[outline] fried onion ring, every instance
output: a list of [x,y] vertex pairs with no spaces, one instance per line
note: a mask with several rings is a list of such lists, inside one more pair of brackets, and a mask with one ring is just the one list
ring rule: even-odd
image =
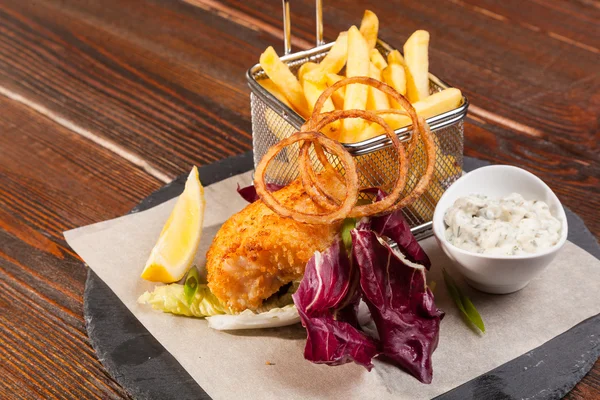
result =
[[434,172],[436,157],[436,147],[431,130],[423,117],[419,117],[418,120],[420,126],[421,138],[424,145],[425,151],[427,158],[427,165],[426,170],[413,190],[409,195],[405,197],[393,207],[393,210],[405,207],[411,204],[415,201],[426,191]]
[[[351,77],[337,82],[325,90],[317,100],[313,113],[302,127],[301,131],[281,141],[269,149],[257,167],[255,174],[255,185],[258,195],[271,210],[284,217],[290,217],[300,222],[315,224],[328,224],[339,221],[347,217],[359,217],[375,215],[392,211],[411,204],[425,192],[434,172],[436,146],[430,130],[424,119],[418,116],[409,101],[397,91],[384,83],[368,77]],[[397,154],[398,167],[396,172],[397,179],[389,195],[383,199],[374,203],[358,205],[357,201],[360,190],[358,180],[357,166],[352,156],[342,144],[318,132],[332,122],[346,118],[360,118],[382,126]],[[310,214],[285,207],[266,189],[265,174],[270,161],[284,148],[302,141],[299,147],[298,161],[303,186],[310,199],[329,212]],[[404,110],[338,110],[320,114],[323,105],[334,91],[349,84],[365,84],[379,89],[398,102]],[[405,188],[408,171],[408,164],[419,142],[423,141],[427,164],[425,171],[412,191],[404,199],[398,200]],[[311,143],[314,147],[316,156],[327,173],[344,182],[346,191],[343,201],[329,195],[314,169],[309,154]],[[380,115],[395,114],[410,116],[412,123],[412,132],[408,144],[403,145],[395,133]],[[344,168],[344,175],[332,165],[325,151],[338,158]]]
[[[420,139],[420,135],[415,133],[413,128],[413,131],[409,131],[410,135],[410,139],[408,140],[407,153],[407,158],[411,161],[412,157]],[[378,115],[395,114],[405,116],[410,116],[406,111],[395,109],[383,109],[381,110],[374,110],[372,111]]]
[[[382,118],[368,111],[362,110],[349,110],[339,111],[330,112],[315,125],[315,129],[319,131],[323,127],[337,120],[349,118],[359,118],[376,123],[382,126],[397,152],[398,162],[397,178],[395,186],[389,195],[382,200],[375,203],[357,206],[353,207],[352,212],[347,216],[352,217],[360,217],[380,213],[394,204],[399,198],[405,186],[408,172],[408,164],[405,149],[398,138],[393,131]],[[309,174],[310,167],[306,161],[308,158],[308,148],[311,143],[304,143],[301,148],[301,152],[299,158],[301,167],[300,170],[303,181],[303,185],[319,187],[319,193],[313,200],[319,204],[322,202],[327,202],[331,197],[321,185],[318,179],[313,180],[314,175]],[[329,206],[336,206],[330,203]]]
[[[336,90],[349,84],[358,83],[374,87],[389,95],[402,106],[405,110],[380,110],[381,113],[408,115],[412,119],[413,133],[408,147],[409,159],[416,148],[419,136],[418,132],[422,129],[419,124],[415,110],[408,100],[389,85],[374,79],[366,77],[351,77],[337,82],[322,93],[315,104],[313,113],[305,125],[309,129],[318,131],[330,123],[342,118],[362,118],[379,124],[384,128],[384,132],[391,140],[399,155],[399,176],[391,193],[383,200],[372,204],[356,206],[350,216],[360,217],[384,212],[385,207],[391,207],[398,199],[406,183],[406,175],[408,170],[407,159],[404,148],[393,131],[385,121],[374,112],[362,110],[356,110],[334,111],[322,114],[320,112],[324,103]],[[308,148],[310,144],[304,143],[301,148],[299,158],[301,175],[305,188],[310,188],[311,199],[325,208],[331,209],[337,205],[318,182],[313,171],[308,166]],[[315,150],[320,162],[324,163],[322,152],[315,144]]]
[[[410,161],[415,150],[420,139],[420,135],[416,134],[409,130],[410,137],[408,140],[408,145],[405,145],[407,152],[407,157]],[[396,114],[396,115],[409,116],[409,113],[403,110],[393,109],[383,109],[379,110],[367,110],[377,115]],[[318,158],[321,163],[323,163],[324,156],[321,156],[322,152],[323,151],[319,152],[320,146],[315,146],[316,153]],[[332,112],[326,112],[318,115],[318,121],[319,121]],[[309,123],[313,119],[311,118],[303,125],[302,129],[308,130]],[[385,135],[385,132],[381,133]]]
[[[319,132],[298,132],[291,136],[282,140],[270,148],[261,160],[255,171],[254,183],[257,193],[263,202],[274,212],[283,217],[290,217],[299,222],[314,224],[331,224],[346,218],[356,203],[358,196],[358,177],[355,164],[352,157],[339,142],[329,138]],[[284,148],[300,141],[305,141],[318,143],[327,149],[327,151],[335,155],[339,158],[345,169],[345,177],[346,197],[339,207],[335,210],[329,213],[323,213],[309,214],[283,206],[266,188],[265,177],[267,168],[271,160]]]
[[[313,184],[318,178],[313,168],[309,164],[309,158],[308,151],[311,143],[305,143],[308,145],[300,147],[298,160],[300,171],[306,171],[309,175],[301,174],[301,178],[306,192],[316,204],[327,210],[335,210],[339,205],[339,201],[334,197],[320,191],[320,187]],[[342,183],[342,180],[339,171],[332,166],[326,156],[319,142],[314,142],[315,152],[319,161],[323,166],[328,176],[333,176]],[[308,122],[301,127],[301,132],[308,132]]]
[[[321,190],[321,186],[313,184],[319,179],[311,165],[308,162],[309,158],[308,153],[311,143],[309,142],[304,142],[300,149],[298,159],[300,171],[305,171],[305,173],[301,173],[302,184],[308,194],[315,203],[327,210],[334,210],[339,207],[339,202],[336,198]],[[336,179],[341,179],[338,171],[332,167],[328,160],[327,160],[322,148],[318,143],[314,143],[315,151],[320,159],[319,155],[325,158],[325,163],[321,162],[327,170],[334,170],[333,175],[328,173],[328,176],[332,176]]]

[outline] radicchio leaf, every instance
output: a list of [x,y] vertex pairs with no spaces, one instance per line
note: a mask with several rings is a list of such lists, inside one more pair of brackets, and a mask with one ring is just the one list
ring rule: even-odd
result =
[[307,360],[328,365],[338,365],[353,361],[370,370],[373,366],[371,360],[378,352],[374,340],[357,329],[357,320],[355,307],[357,289],[357,285],[353,285],[357,278],[353,278],[350,261],[344,249],[342,241],[338,237],[329,248],[322,253],[316,252],[307,264],[304,277],[296,293],[292,296],[301,319],[302,325],[306,328],[308,336],[304,355]]
[[[431,262],[427,255],[411,232],[410,227],[403,215],[401,209],[382,216],[370,218],[370,228],[366,228],[363,224],[363,229],[370,229],[380,236],[385,236],[395,242],[402,253],[411,261],[423,265],[429,270]],[[378,190],[376,197],[377,202],[387,196],[384,191]]]
[[329,314],[318,316],[308,317],[302,310],[298,309],[298,312],[303,325],[307,331],[307,340],[304,353],[305,359],[318,364],[325,364],[331,366],[341,365],[350,362],[354,362],[365,367],[369,372],[373,367],[372,360],[378,353],[377,347],[373,339],[367,336],[347,322],[336,320]]
[[398,251],[391,248],[385,240],[372,231],[356,229],[352,231],[354,261],[360,270],[360,282],[364,300],[368,306],[378,331],[383,355],[424,383],[430,383],[432,379],[432,369],[431,356],[438,343],[440,322],[444,314],[435,305],[433,295],[426,285],[424,267],[410,262]]
[[343,251],[347,260],[350,264],[350,273],[348,278],[349,282],[347,295],[336,308],[334,312],[334,319],[344,321],[356,328],[360,328],[359,317],[358,319],[359,304],[361,299],[360,282],[360,274],[358,268],[352,265],[352,259],[347,255],[351,253],[351,249],[347,252]]
[[342,248],[342,240],[336,239],[331,246],[322,253],[316,252],[309,261],[306,267],[304,277],[296,293],[297,297],[303,300],[302,307],[309,316],[318,314],[322,312],[337,308],[344,299],[348,293],[350,285],[350,263],[349,258]]
[[[237,190],[238,194],[245,200],[250,203],[252,203],[260,199],[258,195],[254,186],[252,185],[241,188],[238,183]],[[271,183],[267,183],[266,186],[267,190],[272,192],[280,189],[284,186]]]
[[431,265],[431,261],[412,233],[409,225],[403,215],[401,209],[380,217],[375,217],[371,219],[371,230],[381,236],[387,237],[391,239],[397,244],[400,251],[412,262],[423,265],[428,271]]
[[[358,268],[350,265],[349,286],[348,294],[346,296],[344,300],[336,309],[334,313],[334,319],[346,321],[356,328],[360,327],[358,315],[359,305],[361,297],[360,284],[360,274]],[[345,252],[344,258],[345,256],[351,264],[353,260],[349,257],[352,251],[352,240],[351,231],[356,225],[356,220],[353,218],[348,218],[344,220],[341,229],[341,237]]]

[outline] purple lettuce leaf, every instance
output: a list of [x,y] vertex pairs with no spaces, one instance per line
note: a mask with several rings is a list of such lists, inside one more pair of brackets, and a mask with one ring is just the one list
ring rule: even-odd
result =
[[371,230],[380,236],[384,236],[392,240],[398,245],[398,249],[412,262],[422,265],[428,270],[431,266],[431,261],[412,233],[409,226],[400,209],[389,214],[371,219]]
[[[385,215],[368,219],[364,219],[356,226],[360,230],[372,230],[380,236],[384,236],[395,242],[402,253],[411,261],[423,265],[428,271],[432,263],[427,255],[411,232],[410,227],[403,215],[401,209]],[[381,190],[377,190],[376,201],[381,200],[388,195]]]
[[309,261],[306,267],[304,277],[293,297],[294,302],[298,310],[302,324],[307,330],[307,341],[305,349],[305,358],[310,361],[330,365],[338,365],[353,361],[370,370],[373,366],[371,361],[378,353],[377,346],[374,340],[357,329],[358,325],[356,313],[358,302],[358,275],[352,272],[350,260],[343,246],[342,240],[338,238],[329,248],[322,253],[317,252]]
[[[241,188],[238,183],[237,188],[238,194],[245,200],[250,203],[252,203],[260,199],[258,195],[254,186],[252,185]],[[280,189],[284,186],[270,183],[267,183],[266,186],[268,191],[274,192]]]
[[361,329],[358,317],[359,304],[361,299],[360,282],[360,274],[358,268],[352,265],[352,259],[347,254],[345,248],[340,249],[349,261],[350,267],[348,291],[344,299],[340,303],[334,311],[333,314],[334,319],[344,321],[356,328]]
[[360,282],[364,300],[368,306],[380,337],[382,354],[422,382],[430,383],[432,379],[432,369],[431,356],[438,344],[440,322],[444,314],[435,305],[433,295],[426,285],[424,267],[410,262],[398,251],[394,251],[385,240],[372,231],[356,229],[352,231],[354,261],[360,270]]
[[372,359],[378,354],[378,350],[374,340],[348,323],[340,320],[335,320],[331,314],[325,314],[321,316],[316,316],[308,317],[300,308],[298,311],[303,325],[307,331],[307,340],[304,353],[305,359],[318,364],[325,364],[331,366],[341,365],[350,362],[354,362],[365,367],[369,371],[373,368]]
[[331,246],[322,253],[316,252],[309,261],[306,267],[303,279],[296,293],[302,296],[302,307],[308,316],[316,315],[337,308],[347,296],[350,286],[350,263],[349,258],[343,248],[342,241],[338,239],[333,242]]

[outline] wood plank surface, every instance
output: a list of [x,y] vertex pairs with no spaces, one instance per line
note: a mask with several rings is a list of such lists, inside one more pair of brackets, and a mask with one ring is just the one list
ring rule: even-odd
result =
[[93,398],[126,397],[126,393],[107,375],[90,345],[83,321],[83,294],[86,270],[61,236],[64,230],[121,215],[133,207],[141,197],[160,187],[161,182],[108,151],[51,121],[25,106],[7,98],[0,97],[0,188],[0,308],[0,376],[0,398]]
[[[371,7],[380,17],[380,35],[391,44],[400,47],[415,29],[427,29],[431,34],[430,57],[430,70],[452,85],[462,89],[472,102],[471,114],[531,137],[533,141],[546,140],[559,144],[572,156],[585,158],[596,156],[600,150],[599,140],[600,134],[597,112],[600,107],[600,72],[597,68],[600,56],[600,9],[591,6],[579,15],[574,16],[567,14],[564,19],[579,26],[579,31],[589,33],[583,46],[572,45],[579,39],[577,35],[560,40],[555,32],[549,29],[544,13],[528,19],[528,25],[513,22],[513,17],[505,17],[484,8],[485,4],[476,7],[461,1],[438,1],[421,2],[355,2],[349,1],[325,2],[324,9],[325,32],[328,40],[333,40],[340,31],[348,29],[349,24],[359,24],[364,8]],[[292,4],[293,33],[308,41],[314,37],[314,5],[310,0],[301,0]],[[240,2],[226,0],[227,7],[248,13],[265,24],[281,24],[274,15],[259,6],[259,0]],[[501,2],[507,10],[509,3],[513,4],[512,13],[519,16],[517,2]],[[205,0],[189,0],[199,5]],[[557,26],[557,17],[550,22]],[[542,2],[538,7],[549,7]]]
[[166,182],[194,163],[209,163],[250,149],[249,96],[244,74],[264,46],[260,33],[179,2],[141,2],[133,0],[36,2],[9,0],[0,4],[0,78],[5,91],[17,94],[38,106],[40,110],[67,121],[78,129],[117,146]]
[[[47,0],[6,0],[0,3],[0,166],[0,374],[0,398],[122,398],[128,395],[107,375],[89,344],[82,315],[82,297],[86,271],[62,238],[62,231],[124,214],[141,199],[194,164],[204,164],[251,149],[249,94],[244,74],[268,45],[282,49],[280,2],[218,0]],[[465,127],[465,155],[520,166],[534,172],[552,187],[565,205],[580,215],[596,237],[600,239],[600,68],[600,6],[596,0],[532,0],[528,1],[458,0],[416,2],[324,1],[325,37],[330,40],[353,24],[358,24],[365,8],[370,8],[380,16],[381,37],[399,47],[413,30],[423,28],[431,31],[431,71],[465,92],[472,104]],[[314,2],[307,0],[292,1],[293,44],[297,49],[310,47],[314,41]],[[600,397],[600,362],[566,398],[585,399]]]
[[[529,7],[523,7],[517,2],[502,2],[502,8],[487,9],[488,3],[454,1],[406,2],[344,2],[324,3],[325,37],[333,41],[339,31],[346,30],[350,24],[359,24],[364,8],[369,7],[379,15],[381,36],[391,44],[400,47],[413,30],[424,28],[431,32],[430,63],[431,71],[464,92],[472,103],[465,130],[465,154],[500,163],[507,163],[528,169],[539,176],[555,190],[567,206],[581,215],[592,232],[600,238],[600,216],[592,211],[600,207],[600,123],[598,117],[600,106],[600,51],[600,25],[592,22],[600,20],[600,10],[595,7],[570,8],[562,14],[561,4],[534,3]],[[279,15],[265,10],[258,0],[237,1],[186,0],[202,9],[214,9],[228,16],[247,14],[249,20],[266,31],[277,31],[281,24]],[[314,35],[314,7],[311,1],[303,0],[292,4],[293,34],[301,39],[297,47],[301,49],[311,46]],[[572,33],[559,30],[557,34],[564,36],[565,40],[558,40],[552,29],[560,14],[566,25],[575,27]],[[522,8],[536,11],[526,19],[519,13]],[[434,18],[441,9],[444,13],[444,19]],[[582,40],[583,46],[571,44]]]

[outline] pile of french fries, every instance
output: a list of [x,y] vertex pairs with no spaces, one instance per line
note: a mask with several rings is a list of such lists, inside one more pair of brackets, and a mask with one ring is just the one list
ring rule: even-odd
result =
[[[386,83],[408,98],[419,116],[428,118],[456,108],[462,103],[461,91],[453,87],[430,95],[429,88],[429,62],[428,58],[429,32],[420,29],[411,35],[403,46],[404,58],[398,50],[394,50],[384,57],[376,47],[379,27],[379,21],[375,13],[366,10],[359,28],[353,26],[346,32],[340,33],[333,46],[320,63],[307,62],[300,67],[296,76],[278,56],[272,47],[267,48],[260,58],[260,64],[268,78],[259,81],[261,85],[282,102],[306,119],[311,115],[316,100],[327,87],[346,77],[367,76]],[[351,84],[336,91],[324,105],[322,112],[353,109],[374,110],[401,109],[397,102],[375,88],[359,84]],[[341,143],[357,143],[382,134],[382,127],[357,118],[334,122],[322,132]],[[383,118],[394,130],[408,125],[412,122],[408,116],[393,114],[383,114]]]

